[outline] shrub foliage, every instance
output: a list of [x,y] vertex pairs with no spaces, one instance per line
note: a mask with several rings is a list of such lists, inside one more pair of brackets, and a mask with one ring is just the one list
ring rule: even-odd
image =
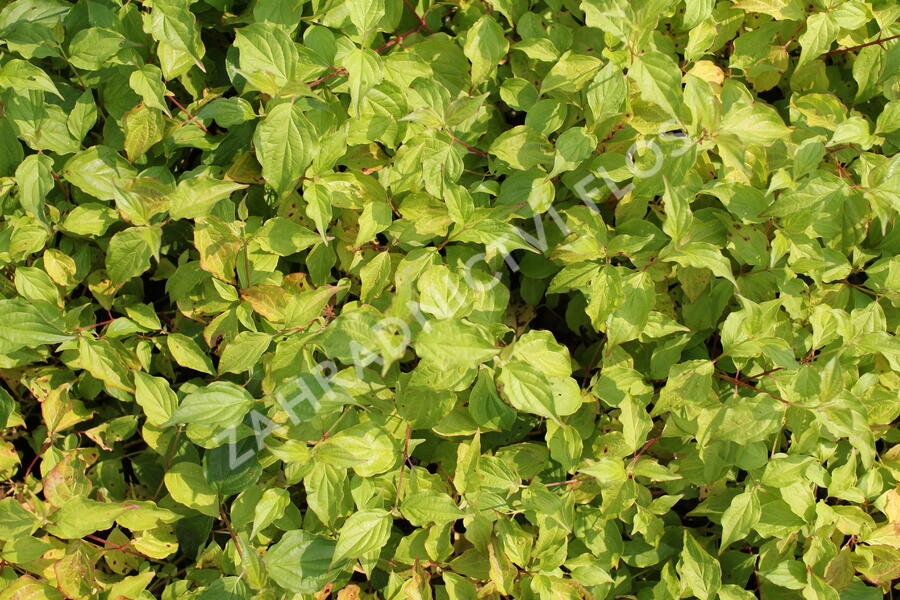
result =
[[900,342],[900,228],[900,9],[894,0],[664,0],[16,0],[0,2],[0,390],[0,600],[186,600],[571,598],[868,600],[882,597],[900,574]]

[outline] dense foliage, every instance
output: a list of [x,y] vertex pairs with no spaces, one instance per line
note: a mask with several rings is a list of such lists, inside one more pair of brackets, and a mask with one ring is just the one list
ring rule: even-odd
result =
[[0,512],[0,600],[183,600],[572,598],[876,600],[900,577],[900,346],[895,335],[900,327],[900,5],[894,0],[449,0],[0,0]]

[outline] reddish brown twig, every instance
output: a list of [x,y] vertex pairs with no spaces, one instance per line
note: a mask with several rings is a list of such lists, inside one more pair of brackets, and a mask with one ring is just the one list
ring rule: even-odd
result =
[[341,68],[332,66],[331,68],[335,69],[331,73],[309,83],[309,87],[314,87],[319,84],[330,79],[340,75],[346,75],[347,73],[346,69]]
[[[417,32],[423,28],[432,34],[433,32],[425,21],[424,17],[419,16],[414,7],[410,4],[408,0],[403,0],[405,4],[420,23],[417,27],[402,34],[384,44],[375,50],[376,53],[380,53],[394,45],[401,44],[403,39]],[[339,75],[347,75],[346,69],[332,66],[333,72],[309,83],[309,87],[314,87],[322,83]]]
[[[89,534],[84,537],[93,541],[101,543],[114,549],[138,556],[142,558],[146,558],[143,555],[128,548],[111,542],[98,536],[91,534]],[[130,545],[131,541],[128,542]]]
[[413,14],[419,22],[421,27],[424,27],[429,33],[433,33],[433,32],[426,23],[423,17],[419,16],[415,9],[408,0],[402,0],[406,6]]
[[481,150],[457,138],[453,134],[449,134],[451,138],[454,142],[458,143],[465,147],[472,153],[484,156],[486,156],[487,152]]
[[418,32],[422,27],[422,25],[420,25],[415,28],[389,41],[380,47],[375,50],[376,53],[379,53],[384,50],[395,44],[400,44],[402,40],[411,35]]
[[716,372],[715,375],[719,378],[749,390],[767,395],[788,406],[798,406],[796,404],[765,390],[756,387],[739,379],[730,376],[723,373]]
[[576,483],[590,479],[590,477],[578,477],[568,480],[548,483],[544,484],[546,488],[553,487],[568,484]]
[[661,432],[652,438],[647,441],[638,452],[636,452],[630,464],[630,467],[634,466],[640,457],[657,441],[661,438],[663,432]]
[[762,377],[766,377],[776,372],[780,371],[784,369],[783,367],[777,367],[765,371],[759,374],[755,375],[747,375],[748,378],[757,379]]
[[[180,426],[170,442],[166,455],[164,466],[164,475],[168,472],[171,467],[171,463],[180,437],[182,433],[182,429]],[[153,495],[152,499],[155,501],[165,483],[163,475],[158,486]]]
[[843,144],[834,147],[826,149],[826,153],[831,154],[847,149],[853,150],[855,152],[859,155],[863,154],[862,152],[851,144]]
[[410,469],[414,467],[410,459],[409,450],[409,444],[411,436],[411,425],[407,423],[404,442],[403,453],[404,462],[409,465]]
[[900,38],[900,34],[884,38],[880,38],[871,42],[861,44],[847,48],[837,49],[823,54],[823,56],[828,56],[850,52],[874,45],[880,45],[888,41]]
[[111,318],[110,319],[75,329],[74,332],[77,333],[82,331],[99,327],[110,324],[116,319]]
[[240,558],[243,560],[243,551],[239,542],[236,534],[227,516],[226,512],[224,508],[220,507],[220,516],[224,522],[229,535],[234,546]]
[[210,134],[210,133],[206,126],[200,121],[189,111],[185,107],[180,104],[174,96],[168,96],[177,107],[188,116],[189,120],[185,123],[194,123],[200,127],[206,134]]
[[37,462],[46,451],[52,445],[49,438],[43,442],[41,449],[37,452],[35,456],[30,463],[27,468],[23,475],[23,480],[27,479],[27,477],[31,472]]
[[590,362],[585,372],[582,382],[582,387],[586,387],[590,379],[590,375],[596,364],[597,359],[602,348],[602,344],[598,343],[597,347],[590,360]]

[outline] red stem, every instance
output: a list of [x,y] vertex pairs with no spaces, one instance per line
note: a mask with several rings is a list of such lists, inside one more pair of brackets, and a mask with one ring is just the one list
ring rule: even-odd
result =
[[718,372],[714,374],[719,378],[755,392],[765,394],[788,406],[797,406],[795,403],[788,401],[781,397],[765,390],[756,387],[734,377]]
[[481,150],[457,138],[452,134],[450,134],[451,139],[455,142],[460,144],[465,147],[471,152],[479,155],[486,156],[487,152]]
[[37,452],[35,456],[27,468],[23,476],[24,481],[31,472],[35,465],[38,460],[43,454],[51,445],[49,438],[43,442],[41,449]]
[[200,127],[206,134],[210,134],[209,130],[206,127],[201,121],[197,120],[195,116],[188,111],[185,107],[180,104],[174,96],[168,96],[176,106],[190,118],[187,122],[194,123]]
[[403,0],[404,3],[414,15],[421,25],[423,27],[430,33],[434,32],[429,28],[424,19],[424,18],[419,16],[415,9],[408,0]]
[[662,431],[660,433],[646,442],[643,446],[634,456],[630,464],[633,466],[642,455],[657,441],[662,437]]
[[376,53],[379,53],[384,50],[395,44],[399,44],[402,40],[411,35],[419,31],[423,27],[420,25],[415,28],[401,35],[386,43],[380,47],[375,50]]
[[311,88],[323,82],[339,75],[344,75],[348,73],[344,68],[331,67],[335,70],[331,73],[316,80],[308,84]]
[[588,367],[585,372],[582,382],[582,387],[586,387],[590,379],[591,373],[596,365],[596,362],[603,344],[598,343],[598,346],[590,360]]
[[140,554],[123,546],[118,545],[100,537],[92,534],[85,535],[86,538],[103,544],[112,548],[144,558],[143,555]]
[[[392,46],[401,43],[403,39],[417,32],[423,28],[430,33],[434,33],[427,24],[423,17],[419,16],[415,9],[408,0],[402,0],[406,6],[420,23],[417,27],[391,40],[375,50],[377,54]],[[336,67],[332,67],[335,71],[314,81],[309,83],[309,87],[314,87],[323,82],[342,74],[347,75],[346,69]]]
[[78,328],[73,331],[76,333],[81,332],[81,331],[98,327],[110,324],[116,319],[111,318],[108,320],[104,321]]
[[589,477],[579,477],[568,480],[543,484],[547,487],[553,487],[572,483],[576,483],[590,479]]
[[900,38],[900,34],[884,38],[880,38],[874,41],[842,49],[837,49],[823,54],[823,56],[828,56],[850,52],[866,47],[876,45],[880,45],[885,42],[899,38]]

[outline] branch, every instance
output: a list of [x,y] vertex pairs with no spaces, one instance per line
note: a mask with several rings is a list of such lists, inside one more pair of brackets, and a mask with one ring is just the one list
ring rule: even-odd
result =
[[345,69],[337,67],[331,67],[335,70],[331,73],[309,83],[309,87],[314,87],[319,84],[330,79],[335,77],[339,75],[345,75],[348,73]]
[[823,54],[823,56],[830,56],[854,51],[866,47],[876,45],[881,45],[885,42],[899,38],[900,38],[900,34],[884,38],[880,37],[874,41],[842,49],[837,49]]
[[380,53],[384,50],[396,44],[401,44],[402,40],[411,35],[418,32],[422,28],[422,24],[413,29],[389,41],[380,47],[375,50],[376,53]]
[[634,466],[639,458],[657,441],[662,437],[662,431],[654,437],[648,440],[644,445],[634,456],[630,464],[630,468]]
[[[394,45],[402,44],[402,40],[424,28],[428,33],[433,34],[433,30],[426,23],[424,17],[419,15],[408,0],[403,0],[404,3],[418,21],[419,25],[389,41],[374,51],[380,53]],[[309,87],[314,87],[319,84],[340,75],[347,75],[347,71],[343,68],[331,66],[335,71],[312,82],[308,83]]]
[[111,323],[116,319],[111,319],[104,321],[85,326],[75,329],[73,333],[77,333],[85,330],[103,326]]
[[33,459],[28,466],[26,470],[23,475],[23,481],[27,479],[27,477],[31,472],[34,467],[43,454],[48,450],[52,443],[49,437],[42,443],[41,449],[36,453]]
[[[98,542],[117,550],[137,556],[141,558],[146,558],[145,556],[126,547],[111,542],[98,536],[91,534],[89,534],[84,537],[93,541]],[[133,543],[130,540],[128,543],[129,544]]]
[[715,375],[719,378],[749,390],[767,395],[788,406],[800,406],[768,391],[756,387],[741,380],[722,373],[716,372]]
[[194,115],[181,105],[174,96],[168,96],[177,107],[189,117],[188,121],[197,125],[207,134],[211,134],[207,128],[201,121],[197,120],[196,116]]
[[588,480],[592,477],[579,477],[568,480],[549,483],[544,484],[546,488],[569,484],[576,483]]
[[429,33],[433,33],[433,32],[426,23],[423,17],[419,16],[415,9],[408,0],[402,0],[406,6],[413,14],[419,22],[421,26],[425,28]]
[[487,156],[488,153],[477,148],[457,138],[451,133],[449,135],[453,141],[460,144],[466,148],[472,153],[484,156]]

